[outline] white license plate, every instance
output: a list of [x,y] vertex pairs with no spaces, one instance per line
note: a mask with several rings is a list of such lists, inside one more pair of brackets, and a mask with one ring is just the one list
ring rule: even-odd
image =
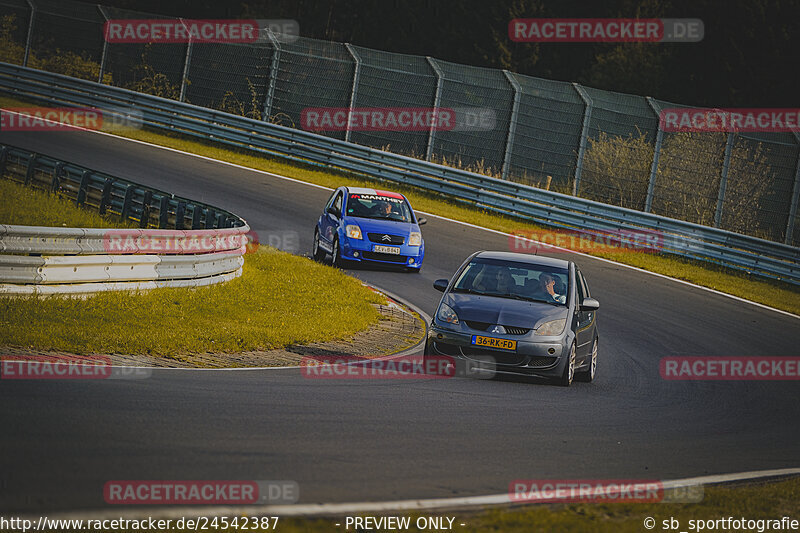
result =
[[383,246],[379,245],[373,245],[373,252],[380,253],[399,255],[400,253],[400,248],[398,247]]

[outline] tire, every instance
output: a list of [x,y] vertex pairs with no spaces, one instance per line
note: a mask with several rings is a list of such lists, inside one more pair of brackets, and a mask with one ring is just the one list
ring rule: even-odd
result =
[[332,265],[339,268],[343,268],[343,260],[341,259],[338,236],[334,238],[332,247],[331,262]]
[[320,248],[319,243],[319,231],[316,227],[314,233],[314,238],[312,248],[312,257],[315,261],[320,262],[325,258],[326,254],[324,250]]
[[559,386],[568,387],[572,384],[574,377],[575,371],[574,373],[576,354],[576,348],[573,342],[570,352],[568,361],[565,366],[564,371],[561,377],[558,381]]
[[584,371],[576,372],[575,379],[582,382],[590,382],[594,381],[596,374],[597,357],[598,347],[598,340],[599,339],[595,338],[592,348],[591,360],[590,361],[589,368]]

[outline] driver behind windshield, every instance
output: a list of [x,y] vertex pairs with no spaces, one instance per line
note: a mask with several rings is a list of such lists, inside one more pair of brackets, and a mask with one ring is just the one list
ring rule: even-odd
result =
[[566,302],[566,295],[561,295],[555,292],[555,279],[551,274],[544,272],[539,277],[539,292],[542,297],[556,301],[563,304]]

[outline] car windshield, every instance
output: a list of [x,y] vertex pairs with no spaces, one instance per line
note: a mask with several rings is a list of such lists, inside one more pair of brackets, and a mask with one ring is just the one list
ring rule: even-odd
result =
[[350,193],[348,197],[346,212],[347,216],[375,219],[385,219],[402,222],[412,222],[412,218],[410,209],[403,198],[385,195]]
[[475,258],[463,271],[456,282],[453,292],[460,292],[547,303],[554,305],[566,305],[569,275],[568,270],[538,265],[498,260]]

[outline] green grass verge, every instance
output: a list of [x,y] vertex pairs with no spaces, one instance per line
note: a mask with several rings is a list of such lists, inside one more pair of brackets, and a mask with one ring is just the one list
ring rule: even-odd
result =
[[[262,246],[254,253],[247,254],[242,276],[225,284],[191,289],[160,289],[138,293],[103,293],[87,298],[27,296],[0,298],[0,345],[70,352],[79,354],[98,353],[152,354],[165,356],[206,352],[231,352],[272,349],[292,344],[340,339],[365,329],[381,318],[371,303],[384,303],[383,298],[339,270],[296,256]],[[0,178],[0,222],[30,225],[107,228],[125,226],[116,216],[105,217],[77,207],[71,201]]]
[[16,297],[0,299],[0,345],[75,353],[144,354],[167,356],[207,352],[233,352],[274,349],[291,344],[341,339],[366,328],[380,319],[380,315],[370,303],[382,303],[383,298],[339,270],[296,256],[260,246],[255,253],[247,255],[242,276],[227,283],[192,289],[167,288],[137,293],[101,293],[85,299],[65,297]]
[[73,201],[5,179],[0,179],[0,224],[59,227],[108,228],[121,228],[134,227],[133,223],[120,221],[120,217],[111,215],[103,216],[88,210],[77,208]]
[[[704,521],[704,531],[794,531],[790,529],[767,528],[764,521],[760,526],[756,521],[752,529],[724,528],[720,522],[710,526],[706,521],[730,518],[748,520],[779,521],[785,516],[789,522],[800,519],[800,477],[785,481],[766,483],[757,483],[732,487],[706,487],[703,502],[688,504],[662,503],[600,503],[541,505],[470,512],[442,511],[431,513],[388,512],[386,516],[409,517],[411,527],[397,531],[420,532],[442,531],[442,529],[417,529],[416,524],[417,517],[442,517],[454,519],[451,531],[473,533],[583,532],[602,533],[632,533],[672,531],[699,532],[698,521]],[[274,531],[290,533],[362,531],[352,526],[345,528],[345,515],[333,518],[317,519],[279,518]],[[227,517],[228,523],[237,516],[241,527],[243,517],[249,516],[245,505],[239,513],[230,513]],[[208,517],[207,528],[227,532],[242,531],[234,528],[215,527],[212,517]],[[274,520],[270,520],[270,529],[250,528],[255,531],[273,531]],[[654,527],[646,528],[645,519],[652,519]],[[188,526],[181,530],[174,528],[164,530],[174,532],[186,531]]]
[[[595,255],[647,270],[690,282],[800,315],[800,288],[788,283],[766,280],[730,269],[698,261],[684,260],[670,255],[624,253],[599,253]],[[313,165],[305,165],[278,159],[268,159],[261,155],[229,148],[219,143],[204,142],[191,137],[146,130],[113,131],[117,135],[233,163],[247,167],[279,174],[304,181],[333,188],[343,185],[373,187],[378,186],[387,187],[386,182],[367,179]],[[504,232],[537,231],[548,231],[545,227],[517,218],[503,216],[414,188],[392,183],[391,189],[404,193],[418,210]],[[0,97],[0,105],[9,107],[31,105],[23,101]]]
[[[422,515],[410,515],[403,513],[389,513],[401,516],[411,516],[413,525],[417,516],[442,516],[455,517],[453,530],[465,533],[480,533],[495,532],[508,533],[549,532],[580,532],[637,533],[668,530],[663,521],[676,520],[673,531],[690,531],[690,520],[713,520],[725,517],[780,520],[784,515],[800,521],[800,477],[788,481],[733,487],[707,487],[703,501],[695,504],[641,503],[546,505],[535,505],[522,508],[490,510],[476,513],[440,512]],[[278,529],[284,533],[293,533],[317,531],[344,531],[343,519],[334,520],[322,519],[316,520],[280,519]],[[643,522],[647,517],[656,520],[655,529],[646,529]],[[404,531],[431,531],[412,527]],[[714,531],[735,531],[717,527]],[[343,524],[338,529],[335,525],[336,521]]]

